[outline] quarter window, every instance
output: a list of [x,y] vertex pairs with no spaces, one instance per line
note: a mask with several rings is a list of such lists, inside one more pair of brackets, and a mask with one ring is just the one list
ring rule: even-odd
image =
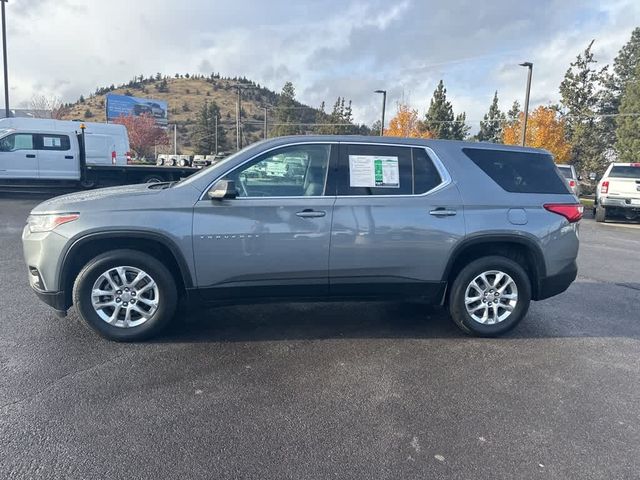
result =
[[414,148],[412,151],[413,156],[414,186],[414,194],[422,194],[427,192],[439,185],[443,181],[437,169],[425,150],[421,148]]
[[298,196],[323,196],[331,148],[330,145],[316,145],[310,144],[285,147],[266,153],[254,161],[240,167],[228,174],[225,178],[234,181],[240,197],[275,197]]

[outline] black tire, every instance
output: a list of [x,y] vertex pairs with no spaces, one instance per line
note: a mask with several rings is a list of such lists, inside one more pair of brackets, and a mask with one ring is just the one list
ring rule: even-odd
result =
[[605,207],[598,205],[595,209],[595,221],[598,222],[605,222],[606,220],[607,213],[606,212],[606,207]]
[[146,176],[142,179],[142,183],[159,183],[167,181],[161,176],[157,174],[151,174]]
[[[170,271],[161,263],[153,257],[147,254],[136,250],[121,249],[104,253],[92,259],[85,265],[76,278],[73,289],[73,298],[74,304],[79,314],[88,326],[107,339],[126,342],[144,340],[156,335],[165,328],[172,318],[176,310],[178,298],[176,283]],[[148,320],[137,326],[126,328],[112,325],[103,320],[94,309],[91,300],[92,288],[98,277],[111,268],[120,266],[128,266],[138,268],[148,274],[156,283],[160,299],[157,309]]]
[[190,164],[188,160],[184,159],[180,159],[179,162],[179,166],[182,167],[186,167],[190,166]]
[[157,158],[156,163],[157,166],[163,166],[165,162],[164,158]]
[[[453,321],[462,331],[470,335],[485,337],[493,337],[504,333],[515,327],[524,317],[528,310],[531,299],[531,283],[528,275],[521,265],[510,259],[500,256],[489,256],[480,258],[471,262],[460,271],[451,285],[449,300],[449,311]],[[470,283],[480,274],[492,270],[500,271],[509,275],[514,281],[518,291],[517,303],[509,316],[498,323],[492,324],[484,324],[474,320],[468,312],[465,303],[465,292]]]

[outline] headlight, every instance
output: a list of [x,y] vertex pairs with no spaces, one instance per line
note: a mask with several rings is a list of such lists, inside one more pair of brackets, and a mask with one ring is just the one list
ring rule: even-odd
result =
[[31,233],[48,232],[54,230],[57,226],[79,219],[79,213],[63,213],[61,214],[30,215],[27,220],[28,227]]

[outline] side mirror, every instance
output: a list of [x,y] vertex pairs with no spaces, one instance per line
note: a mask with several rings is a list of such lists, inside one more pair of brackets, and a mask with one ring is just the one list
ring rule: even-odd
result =
[[578,181],[582,181],[582,177],[581,175],[577,175],[577,179]]
[[235,186],[235,182],[231,180],[220,180],[216,182],[208,192],[209,199],[215,200],[232,199],[238,197],[238,192]]

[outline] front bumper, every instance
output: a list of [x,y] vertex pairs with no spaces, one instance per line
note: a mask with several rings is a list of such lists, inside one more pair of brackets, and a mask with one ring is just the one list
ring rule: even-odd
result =
[[65,300],[65,296],[64,292],[45,292],[41,291],[34,287],[32,287],[33,291],[37,295],[39,299],[54,309],[56,313],[62,316],[66,315],[67,308]]
[[542,300],[559,294],[567,290],[570,285],[577,278],[577,264],[574,260],[566,267],[555,275],[549,276],[539,279],[538,284],[537,293],[534,300]]

